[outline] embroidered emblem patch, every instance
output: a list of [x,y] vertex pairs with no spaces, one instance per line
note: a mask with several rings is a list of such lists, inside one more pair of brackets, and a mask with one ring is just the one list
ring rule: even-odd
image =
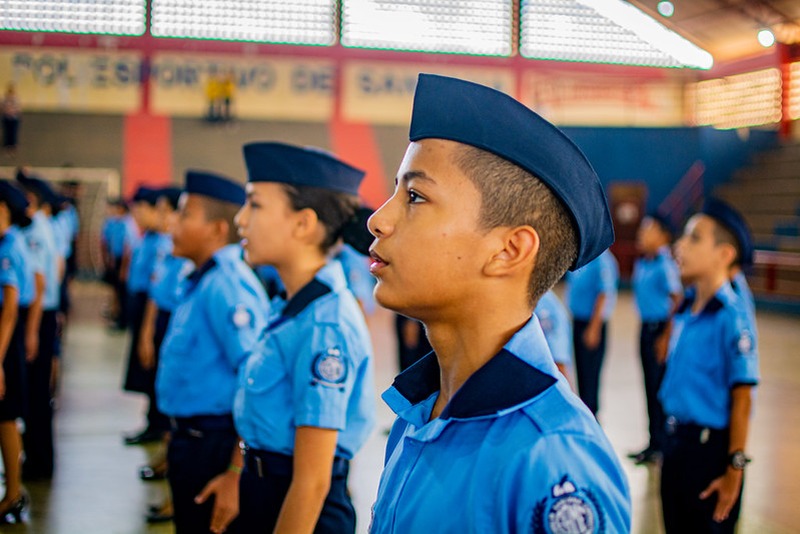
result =
[[347,366],[338,347],[332,347],[323,352],[317,354],[313,361],[312,368],[312,373],[316,382],[329,387],[336,387],[344,382],[347,377]]
[[246,327],[251,326],[253,321],[253,317],[251,313],[247,307],[243,305],[237,305],[234,310],[232,314],[231,319],[233,323],[236,327],[240,329]]
[[599,534],[605,532],[605,524],[599,507],[595,499],[589,490],[577,488],[566,475],[560,482],[552,487],[550,496],[538,502],[534,510],[532,534]]
[[746,354],[751,352],[753,348],[753,341],[752,336],[747,329],[743,329],[740,334],[740,336],[737,344],[739,352],[742,354]]

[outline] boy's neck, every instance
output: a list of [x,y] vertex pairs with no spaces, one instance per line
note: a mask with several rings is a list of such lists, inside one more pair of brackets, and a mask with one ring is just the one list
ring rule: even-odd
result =
[[527,306],[511,307],[497,302],[487,306],[484,301],[481,306],[476,306],[468,310],[461,310],[457,317],[424,321],[429,340],[437,356],[440,368],[440,392],[431,415],[431,419],[438,417],[455,394],[472,374],[482,367],[499,352],[517,331],[525,325],[532,315],[531,308]]
[[694,284],[696,290],[695,295],[695,299],[692,305],[692,313],[698,313],[702,311],[706,305],[715,295],[724,284],[729,281],[727,272],[723,271],[704,277],[698,278]]
[[219,243],[215,246],[210,246],[201,252],[197,254],[197,256],[193,258],[189,258],[194,264],[196,268],[199,268],[207,263],[216,253],[227,245],[227,243]]

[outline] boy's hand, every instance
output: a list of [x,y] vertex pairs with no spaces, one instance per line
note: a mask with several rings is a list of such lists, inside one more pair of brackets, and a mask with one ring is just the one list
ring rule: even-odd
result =
[[715,508],[713,518],[715,522],[721,522],[726,520],[740,493],[742,482],[743,471],[734,469],[729,467],[724,475],[712,481],[710,485],[700,494],[699,499],[707,499],[716,492],[718,499]]
[[139,341],[137,349],[139,359],[141,366],[144,370],[149,370],[153,368],[155,361],[154,355],[155,351],[153,339],[153,335],[141,335]]
[[601,326],[599,325],[595,326],[593,323],[590,323],[584,332],[583,337],[583,341],[586,347],[591,350],[596,348],[599,346],[601,338]]
[[39,345],[39,341],[38,332],[34,332],[31,334],[26,335],[25,342],[26,362],[34,362],[38,355]]
[[668,349],[669,339],[669,335],[663,334],[655,340],[654,346],[656,362],[660,365],[666,364]]
[[225,472],[213,478],[195,499],[196,504],[201,504],[207,501],[210,497],[214,496],[214,502],[210,528],[211,531],[217,534],[224,532],[229,524],[235,519],[239,511],[239,475],[230,471]]

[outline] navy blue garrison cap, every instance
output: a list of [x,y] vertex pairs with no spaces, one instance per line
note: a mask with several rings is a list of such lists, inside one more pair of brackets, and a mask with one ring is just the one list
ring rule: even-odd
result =
[[177,187],[164,187],[156,191],[157,198],[165,198],[172,207],[173,209],[177,207],[179,200],[180,196],[183,192],[183,190]]
[[231,203],[241,206],[246,202],[246,192],[242,185],[228,178],[205,171],[191,170],[186,171],[186,182],[185,193],[194,194],[205,196],[219,201]]
[[145,202],[151,205],[155,205],[158,197],[157,194],[157,189],[151,187],[145,186],[140,186],[135,192],[132,198],[132,202]]
[[570,269],[577,269],[598,256],[614,242],[614,232],[606,197],[598,177],[583,153],[563,132],[531,110],[508,95],[488,87],[458,79],[421,73],[416,87],[409,138],[412,142],[428,138],[446,139],[473,146],[494,154],[520,167],[541,179],[564,204],[574,223],[578,236],[578,257]]
[[29,204],[23,192],[7,180],[0,180],[0,200],[6,203],[10,210],[20,212],[24,212],[27,208]]
[[17,173],[16,179],[23,188],[34,193],[40,198],[42,203],[47,204],[55,208],[61,204],[61,197],[53,189],[49,183],[37,177],[27,176],[22,173]]
[[356,195],[365,173],[361,170],[347,164],[321,149],[310,147],[301,147],[275,142],[258,142],[245,145],[243,149],[245,161],[248,172],[248,182],[271,182],[284,183],[292,185],[316,187]]
[[700,212],[714,219],[732,233],[739,245],[739,263],[743,266],[748,266],[752,264],[753,258],[753,245],[752,236],[746,223],[741,214],[728,204],[716,198],[707,198],[704,203]]

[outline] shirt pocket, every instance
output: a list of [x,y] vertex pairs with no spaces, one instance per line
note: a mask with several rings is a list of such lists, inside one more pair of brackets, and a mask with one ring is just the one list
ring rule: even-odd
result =
[[287,379],[286,371],[280,359],[277,355],[267,355],[261,354],[255,357],[251,357],[245,368],[244,382],[244,386],[248,392],[257,395],[263,394],[272,389],[282,381]]

